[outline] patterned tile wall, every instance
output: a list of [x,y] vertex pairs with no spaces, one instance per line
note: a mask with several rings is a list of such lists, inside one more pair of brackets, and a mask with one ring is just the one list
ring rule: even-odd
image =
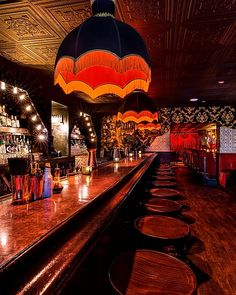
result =
[[236,129],[221,127],[220,128],[220,153],[236,153]]

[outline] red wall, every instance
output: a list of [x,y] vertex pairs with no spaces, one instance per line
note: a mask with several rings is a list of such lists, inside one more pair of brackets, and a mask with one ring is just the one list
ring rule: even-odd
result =
[[178,151],[181,156],[185,148],[199,149],[200,147],[200,136],[197,134],[199,133],[171,133],[170,138],[170,143],[171,151]]

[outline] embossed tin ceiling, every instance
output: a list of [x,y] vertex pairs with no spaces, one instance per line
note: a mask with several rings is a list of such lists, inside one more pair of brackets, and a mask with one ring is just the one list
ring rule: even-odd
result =
[[[200,98],[198,103],[221,104],[236,104],[236,0],[117,0],[117,18],[133,26],[142,36],[146,42],[149,49],[152,61],[152,80],[148,95],[155,99],[157,105],[179,105],[189,103],[189,99],[193,97]],[[90,0],[23,0],[21,1],[0,1],[0,55],[14,62],[51,71],[53,76],[54,62],[58,47],[65,35],[91,15]],[[107,96],[102,102],[112,101],[112,96]],[[224,85],[217,83],[221,80],[225,81]]]

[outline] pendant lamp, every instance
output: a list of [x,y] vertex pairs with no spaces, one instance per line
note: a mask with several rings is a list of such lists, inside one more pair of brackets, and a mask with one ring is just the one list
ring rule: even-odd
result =
[[56,59],[54,77],[54,83],[59,85],[67,95],[74,91],[81,92],[87,94],[90,98],[95,99],[100,96],[108,94],[112,94],[123,98],[130,93],[137,89],[147,92],[150,84],[151,78],[150,60],[145,43],[136,30],[127,24],[117,20],[114,18],[115,8],[115,2],[111,0],[96,0],[91,2],[93,16],[84,21],[81,25],[70,32],[64,39],[59,48]]
[[128,95],[120,107],[117,116],[117,121],[125,124],[127,123],[133,125],[137,129],[140,127],[141,130],[146,126],[151,129],[155,126],[159,128],[159,124],[157,124],[158,120],[158,113],[154,101],[143,92],[139,91],[136,91],[129,95]]

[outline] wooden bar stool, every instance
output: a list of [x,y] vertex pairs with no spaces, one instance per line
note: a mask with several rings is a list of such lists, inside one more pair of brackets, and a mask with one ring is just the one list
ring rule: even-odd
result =
[[166,181],[168,180],[169,181],[174,181],[176,179],[175,176],[169,175],[160,175],[158,176],[153,176],[153,179],[159,181],[157,180]]
[[176,190],[172,189],[164,188],[151,188],[149,191],[150,196],[152,197],[159,198],[163,198],[167,199],[178,198],[176,197],[180,196],[180,192]]
[[182,206],[181,204],[175,201],[163,199],[153,198],[151,198],[144,203],[145,208],[148,212],[150,214],[172,215],[176,215],[180,213],[181,212]]
[[197,287],[196,277],[188,265],[174,257],[157,251],[147,250],[137,250],[133,252],[126,252],[119,255],[113,262],[109,271],[109,279],[112,286],[117,294],[128,295],[139,295],[150,294],[161,295],[165,294],[172,295],[191,295],[195,294]]
[[173,176],[176,174],[172,171],[154,171],[154,175],[159,176],[164,175]]
[[153,186],[161,188],[173,188],[177,186],[177,183],[173,181],[168,181],[160,180],[156,180],[158,181],[153,181],[152,184]]
[[190,236],[190,229],[189,225],[178,219],[172,217],[152,215],[143,217],[137,218],[134,223],[135,227],[140,234],[146,238],[146,243],[150,242],[153,246],[165,251],[167,248],[172,249],[174,253],[183,258],[186,256],[187,242]]

